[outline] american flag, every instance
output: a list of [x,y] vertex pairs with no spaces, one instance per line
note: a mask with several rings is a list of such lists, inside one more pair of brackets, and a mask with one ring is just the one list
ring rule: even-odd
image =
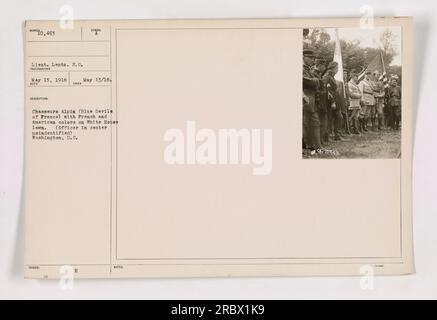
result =
[[365,75],[365,73],[369,71],[373,73],[373,72],[377,71],[380,75],[379,79],[377,80],[383,81],[385,89],[386,88],[388,87],[388,79],[387,75],[383,58],[382,52],[381,52],[376,56],[375,56],[366,68],[359,74],[358,81],[360,81],[364,79]]

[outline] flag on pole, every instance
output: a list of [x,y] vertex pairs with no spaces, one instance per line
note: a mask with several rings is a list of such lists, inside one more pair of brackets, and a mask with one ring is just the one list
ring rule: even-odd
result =
[[342,58],[341,47],[339,38],[338,33],[338,28],[336,28],[335,31],[335,45],[334,58],[333,60],[338,63],[338,71],[334,78],[338,81],[342,83],[344,82],[343,75],[343,62]]
[[360,74],[358,78],[358,82],[359,81],[363,80],[366,72],[369,71],[373,73],[373,72],[378,71],[381,77],[377,80],[383,81],[384,85],[384,87],[388,87],[388,80],[382,53],[382,51],[380,51],[380,53],[374,57],[367,67],[367,68],[363,70]]
[[[338,85],[338,93],[342,100],[344,105],[346,106],[346,89],[344,81],[344,72],[342,54],[341,49],[341,45],[338,33],[338,28],[336,28],[335,31],[335,44],[334,59],[333,59],[338,65],[338,71],[335,75],[334,77]],[[350,128],[349,124],[348,117],[345,117],[346,119],[347,132],[350,133]]]

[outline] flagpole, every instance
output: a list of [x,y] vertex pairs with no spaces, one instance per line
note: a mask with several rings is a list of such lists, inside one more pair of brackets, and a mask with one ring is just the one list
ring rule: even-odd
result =
[[384,88],[387,88],[388,86],[389,81],[388,80],[388,75],[386,70],[385,65],[383,54],[383,51],[380,46],[380,55],[382,63],[383,71],[383,75],[381,76],[383,80],[387,80],[385,81],[384,82]]
[[[338,33],[338,28],[335,28],[335,32],[336,42],[334,56],[334,62],[337,58],[337,63],[342,67],[340,67],[338,72],[341,72],[341,74],[337,76],[340,79],[339,82],[342,78],[343,81],[341,81],[343,85],[343,99],[345,104],[347,104],[346,99],[347,101],[346,92],[346,85],[344,77],[343,60],[342,54],[341,45]],[[348,111],[348,107],[346,107],[346,118],[345,120],[346,122],[347,131],[350,135],[350,128]]]
[[383,72],[386,73],[385,65],[383,56],[382,51],[382,49],[380,49],[380,54],[382,62],[383,68]]

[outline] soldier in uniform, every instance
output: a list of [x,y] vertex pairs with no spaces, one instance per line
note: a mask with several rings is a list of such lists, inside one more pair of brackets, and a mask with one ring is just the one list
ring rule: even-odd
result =
[[348,83],[348,90],[350,99],[349,106],[350,115],[349,122],[352,127],[352,133],[359,135],[360,133],[360,128],[359,124],[361,107],[362,92],[361,91],[358,84],[358,76],[356,72],[352,70],[351,75],[351,79]]
[[349,113],[350,97],[348,85],[349,78],[349,74],[347,70],[344,70],[343,75],[343,87],[340,93],[344,98],[344,107],[342,111],[343,119],[343,131],[347,134],[351,134],[350,127],[351,125],[349,119]]
[[320,129],[320,122],[318,108],[316,102],[316,98],[320,85],[320,81],[312,71],[312,67],[315,61],[315,56],[313,50],[309,49],[305,49],[303,52],[303,96],[306,97],[307,101],[303,106],[303,140],[304,148],[317,151],[321,148]]
[[380,75],[378,71],[374,71],[374,80],[375,78],[374,87],[374,91],[376,110],[376,118],[378,130],[382,130],[382,129],[384,125],[384,107],[385,91],[383,82],[380,79]]
[[342,109],[344,105],[344,102],[338,92],[338,87],[337,82],[334,77],[338,71],[338,62],[333,61],[328,64],[323,81],[326,86],[328,97],[328,112],[330,121],[333,126],[334,132],[334,140],[344,140],[341,138],[342,116]]
[[320,123],[320,133],[321,141],[322,145],[329,143],[329,132],[328,127],[329,129],[328,112],[327,99],[328,97],[326,87],[322,80],[326,70],[326,60],[322,57],[318,57],[312,70],[312,73],[320,80],[318,92],[316,96],[316,104],[318,108]]
[[401,118],[401,96],[402,94],[400,86],[398,84],[396,79],[393,79],[389,90],[389,103],[391,107],[392,111],[393,119],[393,129],[395,130],[399,130],[400,126]]
[[371,71],[366,71],[365,75],[365,79],[359,83],[359,87],[362,94],[361,103],[361,109],[360,120],[362,131],[367,132],[367,124],[372,114],[375,107],[375,101],[373,87],[371,80]]
[[390,105],[389,100],[390,84],[391,84],[389,81],[389,85],[384,88],[384,94],[385,92],[384,101],[384,113],[385,127],[388,128],[393,128],[393,118],[391,105]]

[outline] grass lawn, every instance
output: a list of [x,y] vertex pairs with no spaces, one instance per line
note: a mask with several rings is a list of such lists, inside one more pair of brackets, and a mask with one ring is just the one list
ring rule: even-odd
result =
[[366,133],[360,136],[354,135],[345,135],[344,137],[345,141],[332,141],[323,147],[326,149],[332,150],[333,152],[312,155],[304,154],[303,158],[318,159],[340,159],[344,158],[351,159],[355,158],[364,159],[385,159],[400,158],[401,144],[401,131],[393,131],[384,129],[384,130],[375,132],[370,130]]

